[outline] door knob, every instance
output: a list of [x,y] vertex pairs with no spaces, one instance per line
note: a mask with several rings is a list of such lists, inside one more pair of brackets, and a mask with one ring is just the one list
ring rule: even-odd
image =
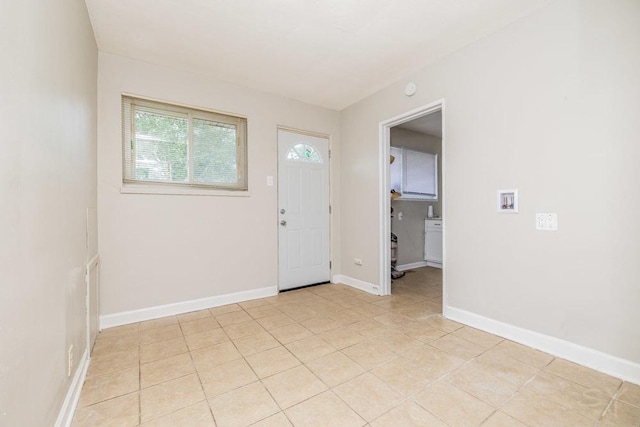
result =
[[280,223],[281,226],[286,226],[287,223],[286,220],[282,220]]
[[281,214],[285,214],[286,210],[285,212],[285,209],[281,209],[280,212]]

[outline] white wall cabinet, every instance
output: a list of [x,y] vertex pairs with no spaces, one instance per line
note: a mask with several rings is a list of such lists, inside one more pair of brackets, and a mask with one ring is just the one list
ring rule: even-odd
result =
[[425,260],[428,266],[439,268],[442,268],[442,260],[443,256],[442,243],[442,228],[443,222],[440,220],[427,219],[425,222]]

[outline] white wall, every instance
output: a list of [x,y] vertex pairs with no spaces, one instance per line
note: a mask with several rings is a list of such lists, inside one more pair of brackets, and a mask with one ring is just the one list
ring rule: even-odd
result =
[[[101,265],[101,311],[104,315],[276,286],[278,278],[277,264],[277,186],[266,187],[267,175],[277,177],[277,125],[332,135],[332,184],[339,181],[339,125],[337,112],[266,94],[197,75],[186,73],[101,52],[99,56],[98,111],[98,206]],[[121,194],[122,166],[121,96],[123,92],[156,99],[233,113],[248,117],[249,197],[192,196]],[[334,260],[338,260],[340,246],[338,229],[339,203],[334,203],[332,230],[332,253]],[[332,200],[338,200],[338,186],[332,185]],[[339,271],[339,262],[333,262],[334,270]]]
[[[640,362],[640,285],[640,220],[639,162],[640,154],[640,48],[640,2],[619,0],[614,2],[558,0],[535,13],[344,110],[341,115],[342,156],[359,160],[342,165],[342,274],[373,283],[379,282],[378,122],[442,98],[446,98],[445,125],[445,271],[450,306],[597,350],[634,362]],[[515,188],[520,189],[520,214],[496,215],[496,189]],[[539,232],[534,229],[535,212],[557,212],[559,217],[559,232]],[[402,91],[408,81],[416,81],[419,93],[409,99]],[[356,257],[365,261],[361,268],[348,261]]]
[[51,426],[55,421],[70,383],[67,373],[67,349],[73,344],[76,365],[83,355],[86,334],[84,268],[86,261],[86,209],[96,207],[96,100],[97,50],[84,3],[80,0],[3,2],[0,18],[0,91],[2,98],[0,105],[0,269],[0,426]]

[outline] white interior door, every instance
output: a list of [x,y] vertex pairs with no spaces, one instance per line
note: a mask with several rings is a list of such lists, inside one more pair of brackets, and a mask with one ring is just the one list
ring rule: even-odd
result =
[[278,170],[279,272],[279,289],[283,290],[330,281],[329,250],[329,139],[278,129]]

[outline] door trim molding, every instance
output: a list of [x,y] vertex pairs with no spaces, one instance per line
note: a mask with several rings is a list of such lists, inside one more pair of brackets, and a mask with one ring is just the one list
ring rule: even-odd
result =
[[[383,121],[379,122],[379,228],[379,245],[380,249],[379,260],[379,273],[380,295],[391,295],[390,238],[391,229],[390,220],[390,211],[391,205],[390,196],[390,173],[389,169],[390,143],[390,129],[395,126],[421,117],[437,111],[442,111],[442,151],[441,155],[442,195],[445,191],[445,99],[443,98],[411,110]],[[447,304],[445,280],[445,272],[443,268],[443,305]],[[445,230],[443,226],[443,266],[446,252],[445,243]],[[445,218],[445,208],[446,200],[442,196],[442,217]]]

